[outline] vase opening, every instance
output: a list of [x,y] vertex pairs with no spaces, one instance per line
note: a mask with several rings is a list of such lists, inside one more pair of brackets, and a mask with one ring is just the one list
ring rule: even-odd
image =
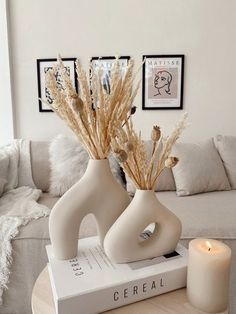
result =
[[150,224],[149,224],[144,228],[139,237],[139,242],[141,243],[149,239],[151,239],[155,232],[156,234],[157,230],[158,227],[157,226],[158,224],[154,222]]

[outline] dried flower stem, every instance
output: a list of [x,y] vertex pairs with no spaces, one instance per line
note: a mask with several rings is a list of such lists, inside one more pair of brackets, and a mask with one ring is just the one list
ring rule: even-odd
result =
[[185,113],[183,117],[177,124],[175,128],[171,134],[163,144],[163,147],[159,157],[158,164],[153,176],[152,185],[154,185],[157,179],[161,172],[165,167],[165,162],[171,152],[171,150],[173,146],[178,139],[180,135],[186,126],[187,114]]
[[[75,90],[61,59],[59,58],[57,63],[52,70],[49,70],[46,76],[46,85],[53,100],[51,107],[66,123],[72,130],[89,153],[90,157],[94,159],[104,159],[109,155],[111,147],[111,140],[116,137],[117,131],[127,119],[129,116],[133,101],[138,89],[138,84],[133,90],[133,83],[134,77],[133,73],[134,63],[132,59],[128,63],[127,68],[123,76],[120,69],[119,59],[117,59],[113,62],[110,81],[110,93],[108,94],[102,84],[102,70],[95,71],[91,66],[89,80],[77,59],[76,64],[76,69],[79,88],[79,95]],[[60,73],[60,87],[56,80],[56,73]],[[81,103],[75,104],[76,99]]]
[[[120,164],[138,189],[150,190],[154,189],[156,181],[158,177],[165,167],[174,167],[178,161],[178,159],[174,157],[168,157],[174,144],[179,137],[186,125],[186,121],[187,115],[185,114],[172,133],[162,145],[162,148],[159,154],[157,153],[160,146],[161,138],[161,134],[158,135],[153,142],[152,153],[150,158],[148,161],[145,144],[141,137],[141,134],[138,136],[133,127],[132,120],[128,120],[123,129],[118,129],[117,138],[112,141],[112,151],[126,151],[127,157],[125,161]],[[127,149],[127,142],[132,144],[132,150]]]

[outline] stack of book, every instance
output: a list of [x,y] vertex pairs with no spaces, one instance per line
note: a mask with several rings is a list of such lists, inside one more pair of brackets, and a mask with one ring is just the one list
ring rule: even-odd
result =
[[[77,257],[70,260],[62,261],[56,260],[53,255],[53,251],[50,245],[46,247],[49,261],[48,266],[55,305],[57,314],[87,314],[98,313],[158,295],[166,292],[180,288],[185,287],[186,283],[187,259],[187,249],[179,244],[173,253],[163,256],[131,263],[123,264],[114,264],[106,255],[102,247],[100,246],[98,237],[90,237],[79,241],[79,252]],[[148,232],[142,238],[148,237]]]

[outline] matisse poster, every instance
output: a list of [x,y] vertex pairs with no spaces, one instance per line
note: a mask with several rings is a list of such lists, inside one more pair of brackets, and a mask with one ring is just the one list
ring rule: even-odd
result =
[[144,61],[143,68],[143,109],[183,109],[183,87],[184,55],[163,55],[159,56],[155,55],[146,55],[142,57]]
[[[111,73],[112,69],[112,65],[113,65],[115,60],[115,56],[110,56],[106,57],[92,57],[91,62],[93,68],[96,73],[99,70],[101,70],[102,74],[101,78],[103,87],[107,92],[109,95],[111,89],[110,82]],[[122,56],[118,58],[119,65],[121,73],[124,74],[127,68],[128,63],[130,58],[129,56]]]

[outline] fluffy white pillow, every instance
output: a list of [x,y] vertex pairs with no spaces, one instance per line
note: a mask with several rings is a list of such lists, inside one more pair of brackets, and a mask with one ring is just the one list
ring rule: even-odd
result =
[[[173,175],[172,170],[168,168],[165,168],[158,178],[156,182],[155,189],[153,190],[158,191],[175,191],[176,189],[175,183]],[[136,189],[133,183],[127,174],[126,173],[127,189],[127,190],[130,195],[134,195]],[[145,145],[147,153],[147,157],[150,158],[152,153],[152,141],[145,141]],[[158,150],[157,155],[158,155],[161,149],[161,144],[160,147]]]
[[[78,141],[78,140],[74,138],[70,138],[64,135],[58,135],[51,143],[49,149],[49,155],[51,172],[50,175],[50,184],[49,191],[52,195],[57,196],[61,196],[73,185],[82,177],[86,170],[89,159],[88,154]],[[110,157],[109,158],[112,173],[119,183],[123,185],[125,183],[122,181],[119,164],[114,158]]]
[[9,163],[9,156],[4,151],[0,151],[0,198],[3,193],[5,189],[7,183],[7,179]]
[[176,185],[176,191],[178,196],[183,196],[206,192],[222,190],[230,190],[230,185],[227,177],[220,157],[213,143],[212,139],[197,144],[193,143],[176,143],[171,151],[173,155],[179,158],[178,164],[173,168],[173,172]]
[[236,137],[234,136],[227,136],[217,135],[214,139],[214,141],[222,160],[223,160],[224,166],[232,189],[236,189]]

